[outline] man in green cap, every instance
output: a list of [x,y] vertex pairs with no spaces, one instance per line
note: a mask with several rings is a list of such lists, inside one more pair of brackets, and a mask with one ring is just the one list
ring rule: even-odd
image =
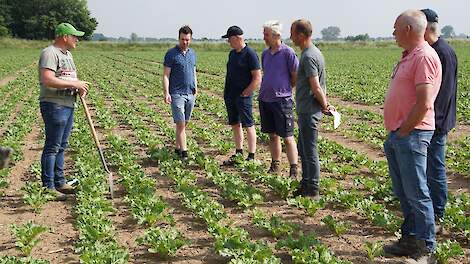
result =
[[60,23],[55,30],[55,39],[53,44],[43,50],[40,56],[39,65],[40,98],[39,96],[41,114],[45,124],[45,143],[41,159],[42,180],[43,186],[49,189],[57,194],[57,200],[66,200],[66,194],[70,194],[74,193],[74,189],[66,181],[63,173],[64,157],[64,151],[67,146],[68,140],[72,127],[76,95],[85,96],[88,91],[88,82],[82,81],[78,79],[76,69],[72,55],[69,50],[74,49],[78,41],[78,37],[83,36],[84,32],[76,30],[70,23]]

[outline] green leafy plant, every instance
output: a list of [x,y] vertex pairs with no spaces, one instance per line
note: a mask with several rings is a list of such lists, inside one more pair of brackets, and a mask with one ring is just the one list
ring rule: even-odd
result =
[[313,246],[318,245],[321,243],[315,238],[317,237],[313,234],[308,234],[304,235],[301,231],[297,239],[291,236],[288,236],[287,238],[280,240],[276,243],[276,249],[280,249],[285,248],[293,250],[296,249],[304,249],[308,250]]
[[337,236],[339,236],[343,234],[350,228],[350,224],[342,221],[335,220],[331,215],[328,215],[321,220],[321,221],[327,225],[329,229],[333,231]]
[[39,225],[37,225],[30,221],[25,224],[21,226],[14,225],[13,223],[10,227],[12,234],[15,236],[16,240],[15,244],[25,256],[29,256],[33,247],[38,244],[40,240],[38,237],[40,234],[49,230],[49,228]]
[[293,250],[292,255],[292,259],[293,263],[298,264],[315,263],[338,264],[345,264],[351,262],[341,260],[337,257],[329,250],[327,246],[323,245],[318,245],[312,250],[303,250],[297,249]]
[[137,243],[141,245],[145,245],[149,246],[148,252],[155,253],[162,257],[166,258],[170,256],[174,256],[181,247],[189,243],[181,234],[175,227],[166,227],[164,228],[156,227],[150,229],[145,233],[143,237],[137,239]]
[[300,208],[305,209],[308,215],[310,216],[314,216],[316,212],[320,209],[324,208],[325,204],[325,203],[324,199],[319,199],[321,200],[316,201],[307,197],[299,196],[296,197],[287,199],[288,204],[293,205]]
[[44,187],[38,182],[27,182],[21,189],[23,192],[23,199],[24,203],[30,205],[33,209],[35,213],[39,213],[42,209],[42,206],[48,202],[54,200],[56,196],[51,191]]
[[49,264],[49,261],[39,259],[35,259],[31,257],[26,257],[20,258],[13,256],[0,256],[0,263],[3,264]]
[[368,258],[368,259],[373,260],[377,257],[383,255],[383,243],[380,241],[372,242],[366,241],[364,245]]
[[259,209],[254,209],[252,212],[252,218],[253,224],[259,227],[264,228],[270,232],[276,237],[280,237],[286,235],[292,235],[295,231],[299,230],[299,226],[295,224],[286,222],[282,220],[279,216],[274,215],[269,218]]
[[41,178],[41,165],[39,161],[32,163],[30,167],[30,172],[34,175],[36,179],[40,180]]
[[435,252],[435,256],[439,264],[447,264],[450,259],[455,258],[460,258],[464,256],[464,252],[462,248],[459,243],[455,241],[448,240],[446,241],[438,244],[438,245]]

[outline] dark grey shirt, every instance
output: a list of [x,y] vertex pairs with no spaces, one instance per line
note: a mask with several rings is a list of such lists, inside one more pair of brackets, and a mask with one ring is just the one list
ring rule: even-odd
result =
[[312,45],[303,51],[302,51],[299,63],[297,80],[296,95],[295,97],[296,101],[296,109],[297,113],[313,113],[321,111],[322,107],[315,98],[311,91],[309,81],[309,77],[318,76],[320,85],[324,93],[326,94],[326,78],[324,57],[318,48],[312,44]]

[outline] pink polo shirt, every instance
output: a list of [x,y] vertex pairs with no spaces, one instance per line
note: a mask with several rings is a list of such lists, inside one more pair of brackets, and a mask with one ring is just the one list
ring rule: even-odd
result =
[[[385,128],[389,131],[393,131],[397,129],[404,123],[416,102],[416,86],[423,83],[432,84],[431,96],[430,100],[434,101],[439,91],[442,75],[442,68],[440,60],[434,49],[425,41],[410,52],[403,52],[402,58],[393,71],[388,91],[385,98],[384,109],[384,118]],[[434,108],[432,107],[425,115],[422,121],[415,126],[415,129],[428,130],[435,130]]]

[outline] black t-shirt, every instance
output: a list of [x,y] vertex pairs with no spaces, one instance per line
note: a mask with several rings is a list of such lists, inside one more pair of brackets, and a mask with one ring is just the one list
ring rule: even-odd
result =
[[236,50],[231,50],[229,54],[229,58],[227,64],[227,71],[226,75],[224,93],[224,97],[229,98],[234,98],[240,95],[245,88],[250,84],[252,80],[252,76],[251,71],[255,70],[260,69],[260,64],[258,56],[255,51],[246,45],[240,52],[236,52]]
[[442,67],[442,83],[434,104],[436,125],[436,132],[441,133],[447,133],[455,126],[456,120],[456,104],[457,82],[457,66],[458,64],[456,55],[452,47],[443,39],[439,38],[432,46],[436,51],[441,61]]

